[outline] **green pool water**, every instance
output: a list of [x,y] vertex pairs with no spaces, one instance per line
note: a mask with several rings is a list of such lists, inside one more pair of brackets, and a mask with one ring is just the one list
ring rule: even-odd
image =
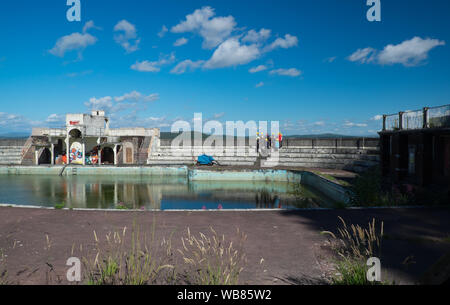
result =
[[255,209],[331,207],[334,202],[313,188],[297,184],[277,182],[219,181],[189,181],[184,177],[102,176],[67,176],[63,177],[44,175],[0,175],[0,204],[50,207],[61,206],[68,208],[117,209],[165,210],[182,209],[194,210],[209,209]]

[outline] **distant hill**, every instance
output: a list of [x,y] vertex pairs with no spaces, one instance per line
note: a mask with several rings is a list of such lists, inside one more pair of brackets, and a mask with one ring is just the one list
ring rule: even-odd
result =
[[[285,135],[284,138],[305,138],[309,139],[312,138],[316,139],[333,138],[351,138],[372,137],[377,137],[377,135],[371,136],[357,136],[345,135],[329,133],[326,133],[322,134],[317,134],[295,135]],[[161,132],[160,134],[160,138],[164,140],[171,140],[178,136],[181,133]],[[204,139],[210,136],[209,134],[205,134],[203,133],[202,135],[203,139]],[[192,133],[191,136],[193,138],[195,133]]]
[[5,133],[0,133],[0,138],[5,138],[9,139],[10,138],[27,138],[31,135],[30,133],[22,132],[9,132]]
[[377,137],[377,135],[371,136],[359,136],[345,135],[329,133],[326,133],[322,134],[316,134],[296,135],[286,135],[285,138],[313,138],[317,139],[326,138],[352,138],[371,137]]

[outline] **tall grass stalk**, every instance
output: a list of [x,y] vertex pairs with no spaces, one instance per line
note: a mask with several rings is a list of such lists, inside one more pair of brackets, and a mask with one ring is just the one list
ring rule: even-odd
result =
[[384,224],[382,221],[378,231],[375,219],[368,223],[367,228],[352,224],[348,226],[342,217],[338,217],[341,223],[341,227],[337,229],[337,236],[332,232],[327,231],[321,232],[332,237],[332,242],[333,248],[337,255],[338,259],[336,263],[336,269],[339,275],[332,278],[332,284],[362,284],[367,285],[372,283],[367,281],[366,276],[367,269],[366,262],[370,257],[381,257],[381,252],[382,240],[384,233]]
[[93,262],[88,259],[84,259],[85,265],[88,272],[87,280],[88,284],[101,285],[142,285],[163,283],[166,284],[175,278],[174,272],[174,266],[170,263],[172,254],[171,247],[171,241],[166,239],[156,240],[153,231],[150,239],[148,239],[145,233],[142,237],[139,227],[134,222],[131,234],[130,246],[126,245],[127,233],[127,229],[125,226],[121,232],[111,232],[106,235],[104,245],[100,242],[94,230],[94,235],[96,242],[96,254]]
[[237,229],[237,237],[238,241],[235,246],[232,241],[226,241],[224,235],[220,236],[210,227],[211,235],[208,236],[200,232],[198,236],[192,235],[188,227],[186,236],[182,238],[182,242],[183,248],[178,250],[187,266],[184,277],[187,284],[202,285],[233,285],[238,284],[240,275],[246,262],[246,257],[243,251],[243,244],[247,237]]

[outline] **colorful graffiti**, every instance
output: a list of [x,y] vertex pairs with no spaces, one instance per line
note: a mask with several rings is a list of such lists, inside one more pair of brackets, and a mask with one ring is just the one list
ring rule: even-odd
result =
[[71,164],[83,164],[82,157],[83,159],[82,147],[81,143],[77,142],[74,142],[71,146],[69,157],[71,159],[69,159]]

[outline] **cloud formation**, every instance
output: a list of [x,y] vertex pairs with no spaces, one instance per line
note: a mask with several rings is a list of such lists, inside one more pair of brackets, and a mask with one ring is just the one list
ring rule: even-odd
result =
[[171,71],[172,74],[182,74],[186,72],[187,71],[193,71],[201,67],[204,63],[204,61],[202,60],[196,61],[192,61],[188,59],[189,60],[185,60],[177,64]]
[[139,48],[140,39],[137,35],[137,31],[135,26],[126,20],[120,20],[114,27],[114,32],[116,32],[114,37],[115,41],[125,49],[127,53],[131,53],[137,51]]
[[188,43],[188,39],[187,39],[183,37],[178,39],[174,42],[173,46],[174,45],[176,47],[184,45]]
[[157,61],[150,61],[146,60],[142,61],[138,61],[130,67],[133,70],[141,72],[158,72],[160,71],[160,67],[169,64],[173,63],[175,60],[175,55],[173,52],[169,55],[167,55],[161,54],[159,60]]
[[244,45],[239,42],[238,38],[230,38],[221,44],[214,52],[211,58],[204,64],[204,68],[209,69],[220,68],[240,65],[248,63],[258,58],[261,54],[259,49],[256,44],[248,45]]
[[416,66],[424,63],[428,56],[429,51],[436,47],[445,45],[445,41],[441,41],[437,39],[431,39],[429,38],[423,39],[417,36],[409,40],[406,40],[396,45],[390,44],[385,46],[383,50],[379,51],[370,47],[359,49],[349,56],[348,60],[353,62],[368,63],[374,63],[382,65],[389,65],[400,64],[406,67]]
[[81,53],[87,46],[93,45],[97,42],[97,38],[87,33],[84,34],[76,32],[69,35],[64,36],[58,39],[55,45],[49,52],[53,55],[60,57],[64,57],[65,53],[71,51],[75,50],[79,52],[79,56],[81,57]]
[[250,74],[251,73],[256,73],[262,71],[267,70],[267,66],[263,65],[259,65],[257,66],[249,69]]
[[186,16],[185,20],[176,25],[171,28],[171,32],[178,33],[192,32],[201,36],[204,39],[202,47],[206,49],[210,49],[217,46],[230,36],[236,25],[236,23],[233,16],[221,17],[215,17],[215,12],[213,8],[208,6],[195,10],[193,13]]
[[295,77],[300,76],[302,72],[299,70],[295,68],[285,69],[279,68],[281,69],[275,69],[270,71],[270,74],[273,75],[278,75]]

